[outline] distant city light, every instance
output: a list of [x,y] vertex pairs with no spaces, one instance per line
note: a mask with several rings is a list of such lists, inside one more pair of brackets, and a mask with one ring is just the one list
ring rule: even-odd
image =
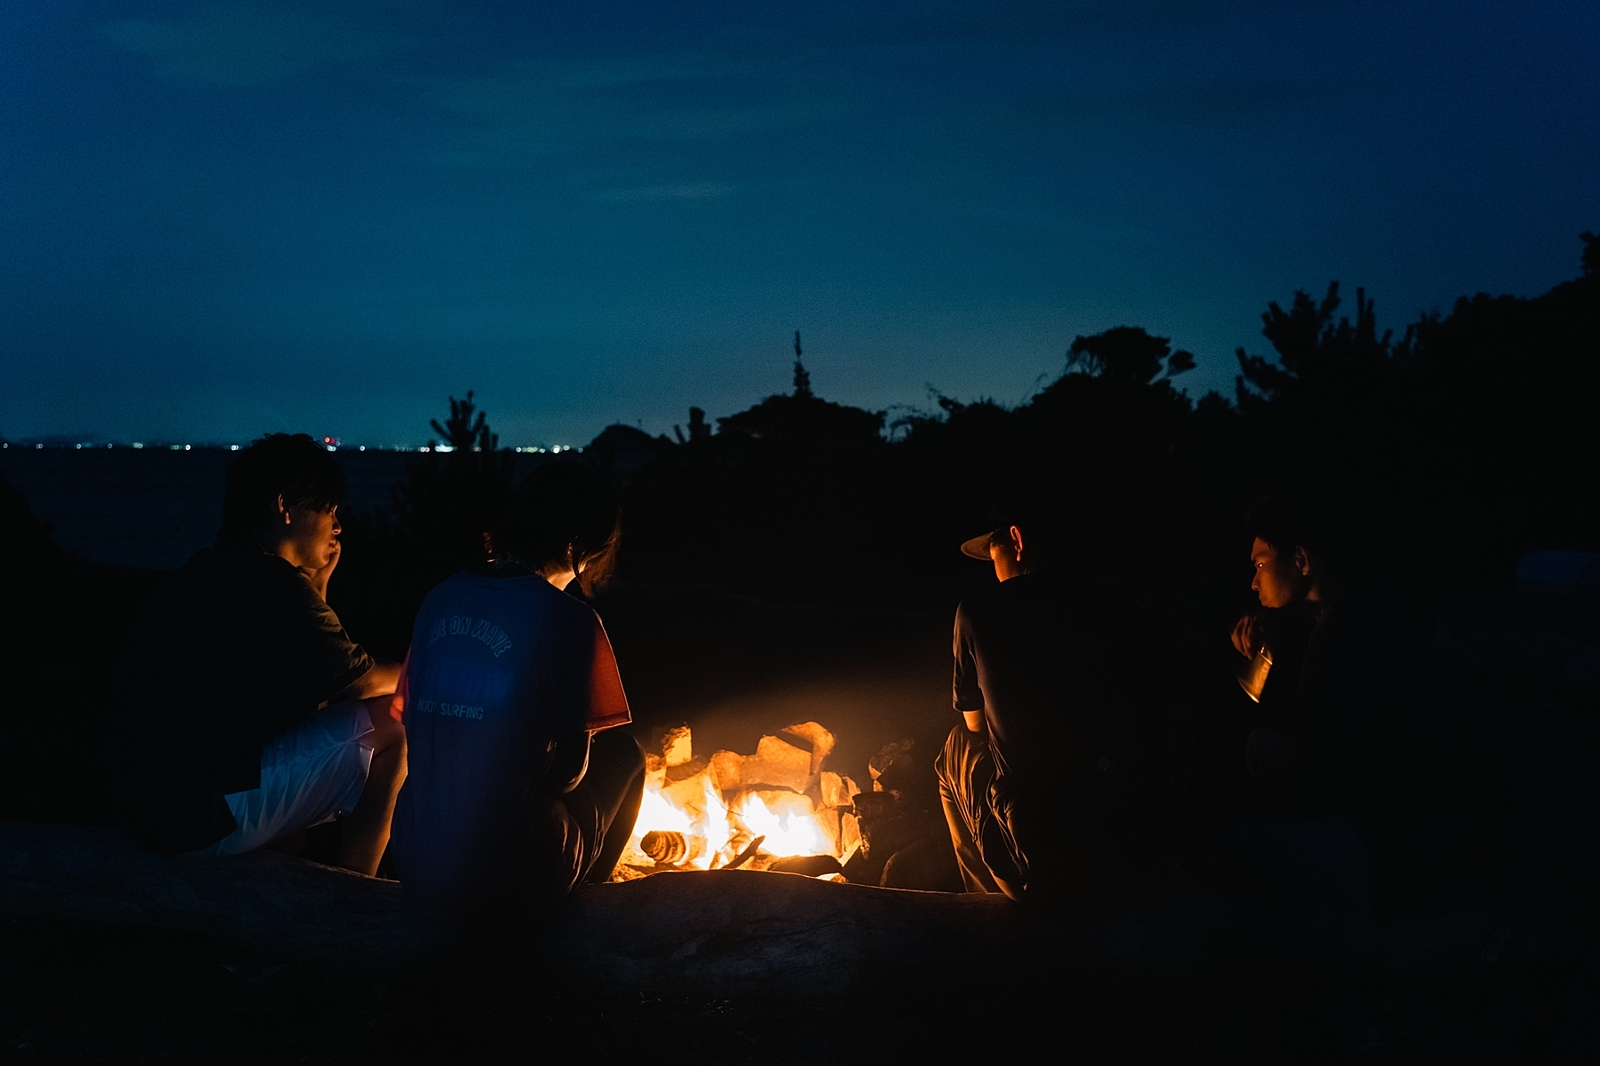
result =
[[134,441],[136,442],[132,442],[131,447],[135,449],[142,449],[146,446],[141,442]]
[[231,444],[230,447],[230,451],[239,451],[241,447],[237,444]]

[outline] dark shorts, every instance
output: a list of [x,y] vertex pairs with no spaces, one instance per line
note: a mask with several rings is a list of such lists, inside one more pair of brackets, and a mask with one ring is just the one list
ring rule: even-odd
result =
[[543,839],[537,845],[540,869],[537,876],[550,894],[562,895],[584,880],[608,881],[637,818],[642,791],[644,760],[637,741],[622,731],[599,733],[591,740],[589,766],[578,786],[557,799],[545,800],[535,817],[549,826],[539,825]]

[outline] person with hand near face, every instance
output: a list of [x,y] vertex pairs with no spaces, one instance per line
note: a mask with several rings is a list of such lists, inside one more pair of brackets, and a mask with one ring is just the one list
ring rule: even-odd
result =
[[1251,590],[1257,594],[1261,609],[1241,616],[1230,635],[1235,649],[1250,662],[1241,673],[1241,684],[1261,709],[1261,723],[1250,733],[1246,748],[1246,763],[1253,777],[1277,777],[1289,772],[1297,760],[1297,737],[1301,731],[1298,690],[1302,663],[1310,640],[1326,609],[1331,606],[1333,591],[1325,558],[1315,539],[1285,505],[1269,499],[1259,502],[1251,513]]
[[307,435],[273,434],[255,441],[228,468],[223,524],[215,545],[192,556],[152,598],[126,651],[118,700],[123,733],[122,808],[127,828],[144,844],[160,851],[234,855],[270,844],[311,825],[343,818],[338,864],[369,876],[375,872],[388,841],[392,811],[406,768],[405,738],[394,696],[401,667],[377,662],[352,640],[327,602],[328,585],[341,556],[338,504],[346,483],[335,458]]
[[1436,758],[1433,730],[1438,693],[1427,646],[1431,620],[1407,608],[1394,594],[1350,569],[1350,541],[1338,537],[1334,520],[1316,508],[1279,497],[1263,497],[1249,514],[1251,584],[1261,608],[1238,620],[1231,633],[1233,648],[1253,662],[1241,673],[1241,685],[1259,702],[1258,722],[1244,741],[1243,762],[1271,801],[1247,817],[1225,820],[1218,834],[1245,880],[1272,893],[1364,905],[1374,898],[1386,906],[1415,893],[1426,879],[1417,869],[1418,842],[1405,827]]

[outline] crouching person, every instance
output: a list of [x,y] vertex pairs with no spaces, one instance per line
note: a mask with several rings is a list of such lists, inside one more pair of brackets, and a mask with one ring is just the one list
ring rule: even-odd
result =
[[130,645],[113,699],[120,705],[123,817],[134,837],[155,850],[233,855],[266,846],[309,826],[343,817],[338,863],[351,870],[373,875],[385,850],[396,796],[405,773],[405,736],[392,706],[400,667],[376,662],[351,639],[326,601],[327,584],[341,556],[337,505],[346,483],[335,458],[307,435],[274,434],[256,441],[228,469],[223,526],[215,545],[196,554],[151,598]]
[[632,720],[611,646],[596,612],[564,591],[573,581],[590,590],[607,576],[618,539],[618,510],[610,488],[599,474],[576,462],[558,462],[539,468],[521,485],[493,538],[494,562],[449,578],[430,593],[417,618],[402,691],[411,770],[395,813],[395,864],[409,901],[428,914],[467,925],[497,925],[506,915],[532,916],[584,880],[608,880],[633,828],[642,794],[644,761],[639,745],[624,732],[602,733]]

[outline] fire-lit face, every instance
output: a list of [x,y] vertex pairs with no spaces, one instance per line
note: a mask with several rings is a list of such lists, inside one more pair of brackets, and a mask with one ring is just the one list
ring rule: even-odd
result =
[[1254,573],[1250,588],[1257,593],[1261,606],[1269,608],[1283,608],[1304,597],[1309,584],[1307,568],[1303,563],[1304,553],[1300,551],[1286,557],[1258,536],[1252,543],[1251,557]]
[[338,550],[338,538],[342,530],[335,507],[325,511],[290,507],[285,510],[286,521],[277,554],[301,569],[315,571],[324,569]]

